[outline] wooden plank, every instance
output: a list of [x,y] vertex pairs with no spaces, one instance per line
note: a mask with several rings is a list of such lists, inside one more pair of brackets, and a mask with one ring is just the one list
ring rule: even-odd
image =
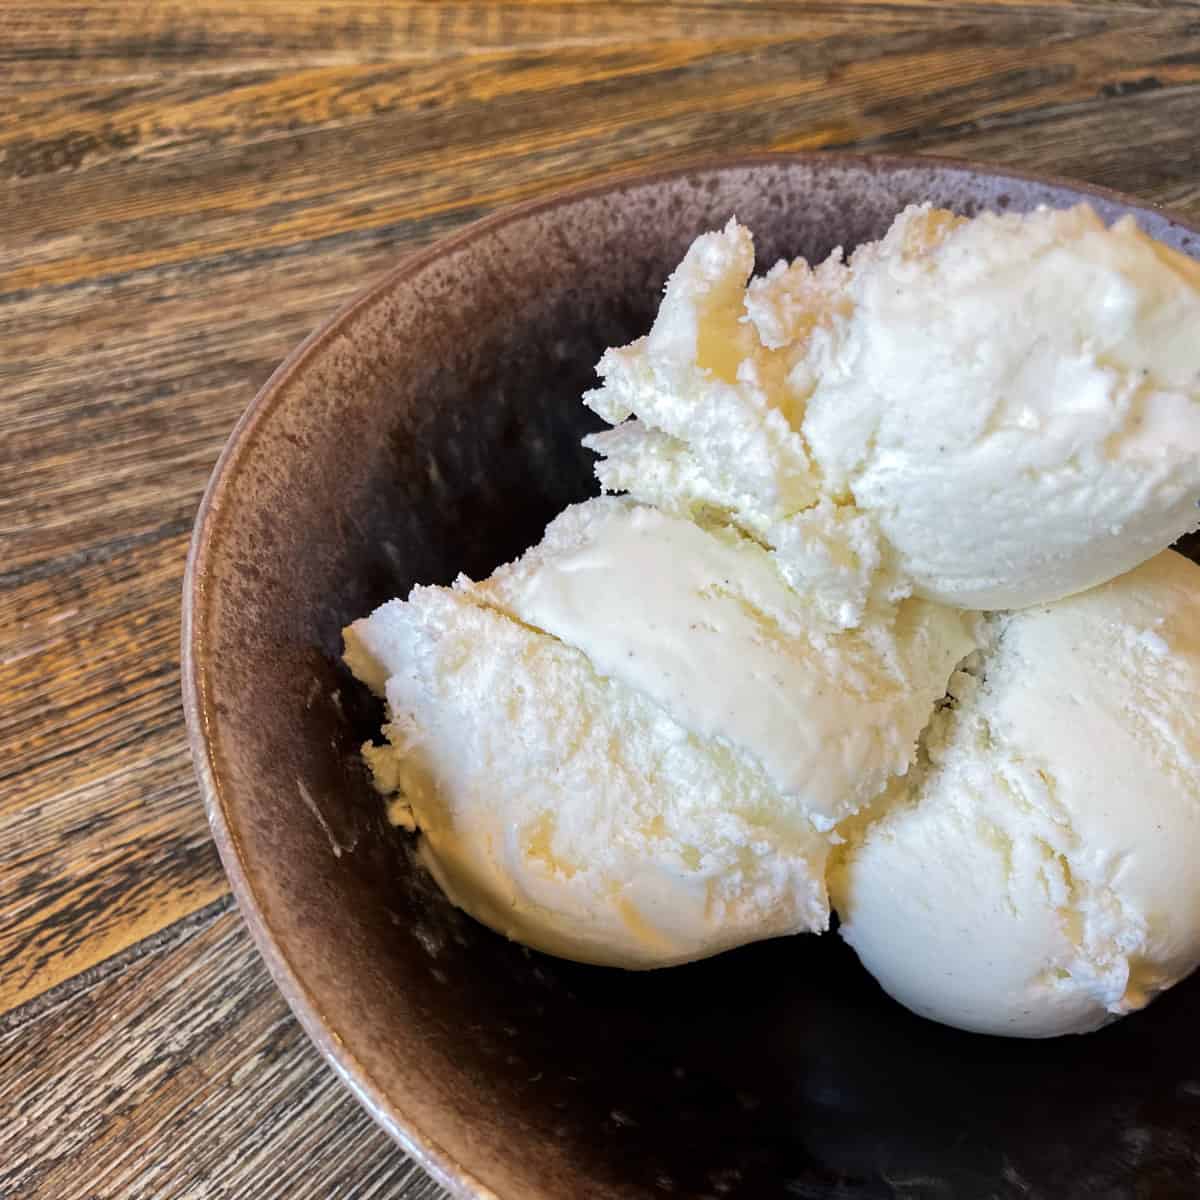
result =
[[124,1200],[129,1197],[217,1198],[287,1196],[291,1200],[321,1200],[350,1195],[366,1200],[434,1200],[445,1195],[376,1128],[308,1043],[262,966],[236,911],[219,906],[169,932],[154,949],[0,1032],[0,1196],[36,1200]]
[[1192,85],[1170,89],[1138,88],[1117,92],[1102,102],[1073,104],[1000,116],[955,127],[928,129],[916,124],[854,146],[884,152],[919,152],[970,158],[1084,180],[1127,192],[1144,200],[1174,208],[1187,218],[1200,219],[1200,147],[1190,131],[1200,127],[1200,87]]
[[0,711],[0,983],[0,1013],[22,1003],[223,895],[227,890],[198,800],[182,726],[178,671],[178,613],[185,535],[177,535],[0,592],[0,693],[6,700]]
[[534,49],[675,40],[782,35],[804,37],[851,24],[880,31],[915,18],[932,27],[966,14],[976,21],[1084,21],[1096,11],[1105,16],[1152,13],[1161,6],[1152,0],[1043,0],[998,0],[976,4],[946,4],[939,0],[828,0],[824,3],[658,3],[648,0],[517,3],[344,2],[334,6],[315,0],[258,0],[251,6],[232,0],[210,0],[187,6],[108,2],[83,6],[68,0],[44,1],[8,12],[0,65],[10,86],[35,80],[141,79],[169,69],[174,75],[208,73],[259,65],[315,66],[370,61],[410,61],[489,51],[513,53]]
[[[0,248],[0,292],[69,283],[238,252],[256,252],[382,225],[403,231],[430,218],[469,215],[612,167],[741,149],[860,144],[908,130],[958,129],[1026,110],[1037,112],[1089,104],[1101,109],[1124,89],[1153,81],[1164,90],[1200,83],[1200,64],[1178,54],[1195,18],[1178,8],[1146,13],[1076,14],[1068,21],[1045,12],[1018,10],[991,25],[986,40],[966,11],[947,5],[934,20],[923,10],[868,32],[844,14],[837,32],[716,41],[652,42],[599,54],[590,47],[481,57],[417,68],[366,65],[232,81],[228,89],[166,107],[158,124],[135,93],[116,98],[111,112],[83,114],[38,141],[17,129],[5,150],[10,179],[5,245]],[[79,214],[86,214],[90,236],[81,239]],[[95,152],[62,150],[72,139]]]
[[179,533],[189,525],[210,469],[233,423],[278,361],[326,314],[393,256],[377,245],[344,248],[336,263],[301,265],[291,261],[222,264],[200,272],[152,272],[140,280],[31,297],[0,309],[6,330],[7,382],[0,429],[0,589],[25,577],[31,567],[77,553],[112,538],[128,541],[165,529]]

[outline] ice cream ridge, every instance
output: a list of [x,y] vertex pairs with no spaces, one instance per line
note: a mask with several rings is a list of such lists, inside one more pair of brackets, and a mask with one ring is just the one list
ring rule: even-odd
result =
[[833,905],[844,937],[885,990],[918,1013],[968,1030],[1033,1038],[1089,1030],[1142,1006],[1200,962],[1200,568],[1167,547],[1200,523],[1200,264],[1149,238],[1127,217],[1108,227],[1089,207],[961,218],[925,205],[904,210],[881,240],[817,264],[781,262],[756,278],[752,234],[735,221],[696,240],[671,278],[648,335],[600,359],[600,385],[583,400],[613,427],[588,438],[604,495],[564,510],[533,549],[484,580],[415,588],[344,631],[348,667],[387,702],[383,741],[363,750],[395,817],[418,832],[421,858],[452,902],[502,934],[553,955],[633,970],[677,965],[769,937],[828,929]]

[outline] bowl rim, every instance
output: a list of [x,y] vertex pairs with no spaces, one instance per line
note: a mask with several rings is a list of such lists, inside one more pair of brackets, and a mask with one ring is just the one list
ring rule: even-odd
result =
[[367,1112],[410,1156],[443,1185],[466,1200],[504,1200],[421,1128],[420,1114],[390,1095],[374,1080],[370,1067],[354,1056],[316,1002],[261,907],[234,822],[218,780],[219,767],[205,651],[209,563],[224,511],[223,499],[232,479],[248,460],[258,432],[291,378],[319,351],[391,290],[435,261],[504,226],[550,210],[632,187],[662,183],[697,174],[761,167],[826,163],[891,172],[916,169],[947,169],[994,179],[1063,187],[1079,194],[1158,214],[1200,238],[1200,226],[1165,207],[1110,188],[1065,177],[967,159],[929,154],[878,154],[830,149],[699,157],[648,170],[636,165],[618,168],[595,179],[503,207],[417,249],[402,253],[398,262],[329,315],[288,354],[259,389],[230,432],[211,473],[196,514],[183,579],[181,638],[181,687],[190,754],[213,838],[241,915],[272,978],[310,1040]]

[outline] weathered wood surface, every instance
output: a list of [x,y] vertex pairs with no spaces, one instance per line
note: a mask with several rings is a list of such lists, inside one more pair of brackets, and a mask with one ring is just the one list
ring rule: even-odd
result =
[[6,1113],[5,1155],[0,1156],[0,1195],[33,1200],[114,1200],[130,1196],[263,1197],[321,1200],[336,1196],[430,1200],[444,1193],[404,1157],[344,1091],[304,1036],[265,974],[239,918],[226,901],[181,924],[140,956],[82,986],[0,1034],[0,1113]]
[[178,604],[187,531],[208,471],[237,415],[277,362],[306,331],[406,250],[498,206],[608,171],[718,153],[833,146],[967,155],[1094,180],[1200,216],[1200,9],[1195,2],[984,2],[344,4],[207,0],[193,5],[0,3],[0,1015],[0,1196],[263,1196],[282,1180],[289,1196],[432,1196],[306,1047],[242,935],[205,828],[186,755],[178,695]]

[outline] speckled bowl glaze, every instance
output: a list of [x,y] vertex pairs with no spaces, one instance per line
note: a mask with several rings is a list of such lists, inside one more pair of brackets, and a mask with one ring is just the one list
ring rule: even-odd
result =
[[507,943],[451,908],[413,861],[409,837],[386,826],[357,755],[381,715],[339,663],[341,626],[417,582],[449,582],[460,569],[478,577],[530,544],[558,509],[593,492],[589,457],[577,443],[594,422],[578,401],[600,352],[647,329],[665,279],[693,237],[736,214],[756,232],[760,266],[799,253],[811,259],[880,235],[903,205],[926,199],[964,213],[1091,201],[1108,219],[1131,210],[1150,233],[1195,255],[1200,232],[1115,194],[944,160],[803,155],[730,162],[613,182],[497,215],[405,260],[302,345],[267,383],[229,440],[199,513],[185,587],[184,695],[193,750],[213,832],[246,920],[276,980],[312,1039],[378,1121],[457,1195],[515,1200],[660,1200],[664,1197],[1192,1197],[1200,1192],[1200,979],[1180,987],[1145,1012],[1095,1035],[1046,1043],[1009,1042],[953,1032],[913,1017],[883,996],[836,937],[784,939],[669,972],[629,974],[559,962]]

